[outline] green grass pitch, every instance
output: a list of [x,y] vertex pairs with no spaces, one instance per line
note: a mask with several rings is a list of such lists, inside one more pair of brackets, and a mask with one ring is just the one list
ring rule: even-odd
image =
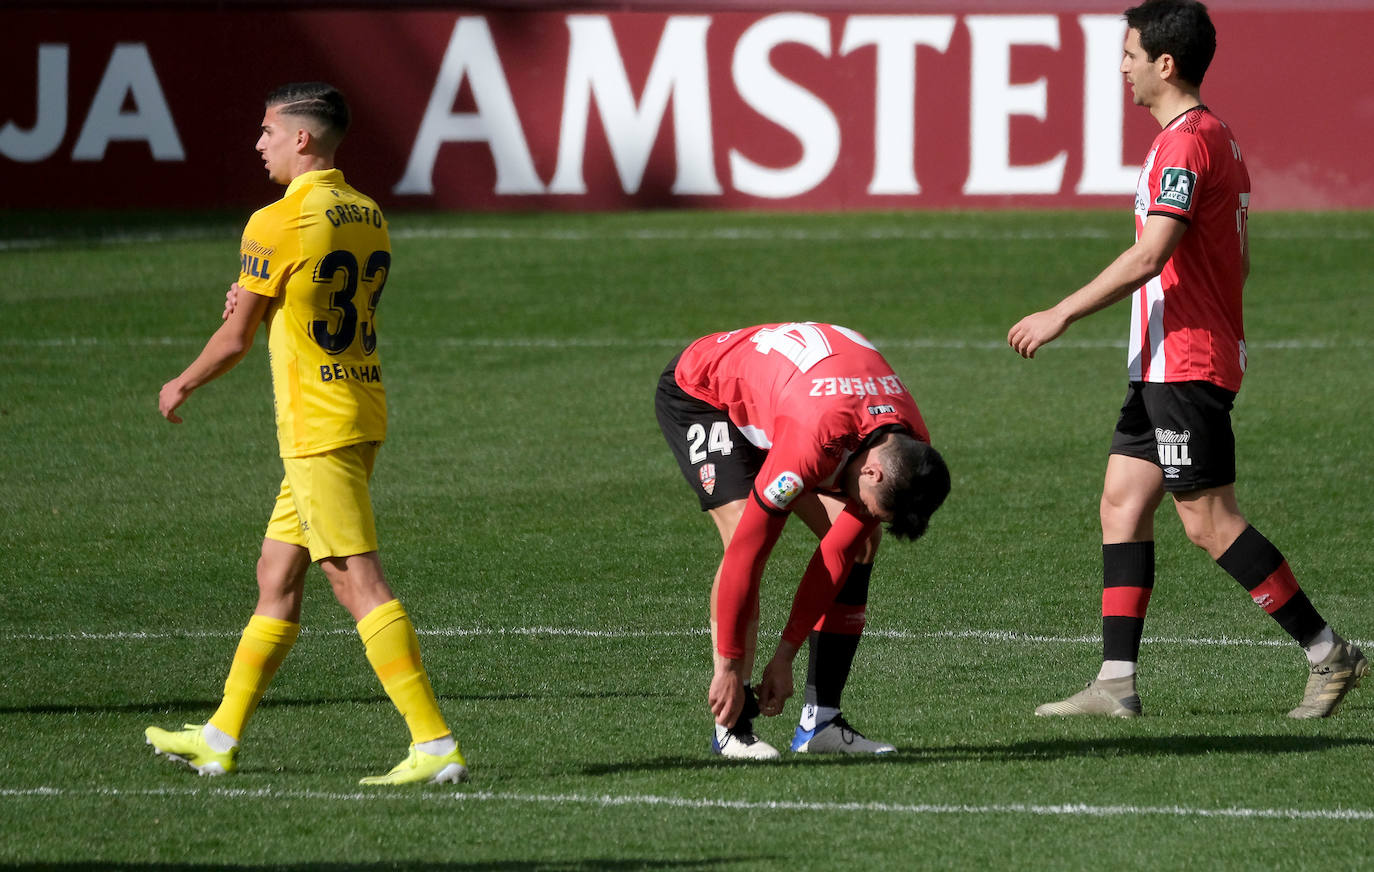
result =
[[[1188,543],[1167,506],[1158,517],[1159,572],[1141,663],[1145,718],[1130,722],[1040,721],[1033,706],[1076,690],[1096,670],[1100,568],[1096,508],[1108,437],[1124,387],[1125,306],[1094,315],[1028,362],[1004,346],[1009,325],[1084,283],[1130,241],[1129,213],[658,214],[585,216],[390,215],[396,264],[382,308],[381,345],[392,427],[374,483],[385,567],[415,621],[440,702],[470,758],[472,782],[458,787],[363,791],[355,782],[404,755],[405,728],[373,678],[347,615],[312,571],[301,637],[250,727],[236,777],[207,780],[152,756],[142,728],[203,721],[214,708],[236,639],[254,604],[253,564],[279,476],[263,341],[237,370],[193,396],[178,427],[157,416],[157,390],[195,355],[217,323],[244,215],[0,215],[0,645],[0,868],[661,870],[868,869],[1358,869],[1374,856],[1374,686],[1355,691],[1337,719],[1296,723],[1284,718],[1304,684],[1303,656],[1221,570]],[[844,706],[863,731],[900,747],[891,760],[809,759],[786,754],[778,765],[728,765],[708,755],[706,596],[720,545],[680,478],[653,420],[652,391],[664,362],[696,335],[772,320],[826,320],[859,329],[884,351],[913,391],[952,470],[955,490],[921,543],[886,542],[874,577],[868,628]],[[1374,214],[1253,214],[1253,273],[1246,302],[1251,367],[1235,413],[1242,509],[1283,550],[1317,607],[1347,637],[1374,641],[1371,536]],[[813,541],[800,525],[786,532],[764,580],[764,648],[770,650]],[[795,723],[797,700],[759,731],[784,745]]]

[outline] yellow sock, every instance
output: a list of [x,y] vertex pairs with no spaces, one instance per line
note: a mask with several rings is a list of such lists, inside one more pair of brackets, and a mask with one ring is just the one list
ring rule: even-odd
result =
[[366,648],[367,657],[387,693],[406,721],[414,744],[449,736],[451,732],[441,714],[429,680],[421,661],[418,639],[411,621],[398,599],[392,600],[374,609],[358,622],[357,628]]
[[253,614],[244,630],[225,684],[223,701],[209,723],[237,740],[241,738],[248,722],[280,665],[296,641],[300,628],[300,624]]

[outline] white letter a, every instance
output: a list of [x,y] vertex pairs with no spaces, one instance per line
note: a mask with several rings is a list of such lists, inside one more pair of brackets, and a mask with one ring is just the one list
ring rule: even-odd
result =
[[[480,17],[460,17],[454,28],[403,177],[393,188],[393,193],[401,195],[433,195],[433,168],[441,145],[447,142],[488,142],[496,171],[495,194],[539,194],[545,190],[535,170],[508,85],[486,21]],[[477,109],[476,113],[453,113],[452,107],[465,76],[469,79]]]

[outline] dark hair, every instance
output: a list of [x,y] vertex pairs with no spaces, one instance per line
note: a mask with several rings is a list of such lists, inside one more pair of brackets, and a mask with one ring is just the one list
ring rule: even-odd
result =
[[304,116],[317,122],[324,128],[323,135],[337,145],[347,131],[351,120],[350,109],[342,93],[332,86],[323,82],[287,83],[273,90],[266,98],[266,107],[277,107],[282,114]]
[[896,432],[889,435],[883,461],[886,487],[879,489],[879,500],[884,509],[893,513],[887,530],[890,534],[902,539],[915,540],[923,535],[934,512],[942,505],[951,488],[950,474],[942,457],[932,446],[904,432]]
[[1140,5],[1128,9],[1123,13],[1129,28],[1139,31],[1141,44],[1151,62],[1163,54],[1172,55],[1181,78],[1194,86],[1199,86],[1214,55],[1216,46],[1216,33],[1205,6],[1195,0],[1148,0]]

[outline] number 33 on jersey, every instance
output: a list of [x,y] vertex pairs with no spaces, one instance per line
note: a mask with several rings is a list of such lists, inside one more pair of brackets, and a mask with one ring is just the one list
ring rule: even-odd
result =
[[266,318],[280,451],[283,457],[305,456],[364,441],[383,441],[386,434],[386,401],[377,346],[377,309],[390,271],[391,255],[387,223],[375,202],[346,184],[339,169],[305,172],[289,185],[282,199],[254,213],[242,235],[240,287],[272,299]]

